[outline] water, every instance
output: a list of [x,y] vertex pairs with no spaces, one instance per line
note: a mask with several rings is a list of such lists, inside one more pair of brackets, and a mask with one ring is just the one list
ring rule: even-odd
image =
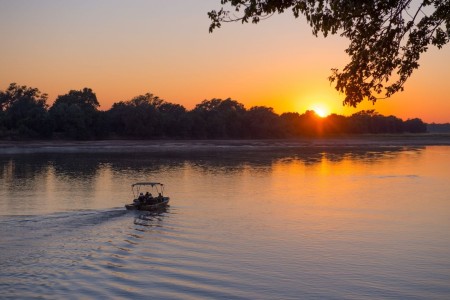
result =
[[[450,289],[450,146],[328,150],[302,150],[255,152],[216,152],[171,156],[151,154],[33,155],[0,156],[0,298],[93,299],[108,298],[203,299],[448,299]],[[133,199],[130,186],[133,182],[157,180],[166,184],[166,195],[171,196],[171,206],[164,212],[153,214],[124,211],[123,205]]]

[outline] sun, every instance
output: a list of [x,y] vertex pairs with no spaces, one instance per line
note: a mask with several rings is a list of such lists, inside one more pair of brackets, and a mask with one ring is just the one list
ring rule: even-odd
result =
[[317,105],[313,105],[311,108],[319,117],[323,118],[329,115],[329,110],[324,105],[320,104],[315,104]]

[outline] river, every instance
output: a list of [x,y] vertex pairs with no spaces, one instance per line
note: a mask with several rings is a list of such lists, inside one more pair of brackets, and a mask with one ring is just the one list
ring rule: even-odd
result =
[[[151,153],[33,154],[0,154],[0,298],[45,299],[276,299],[448,299],[450,290],[450,146],[409,147],[371,147],[344,149],[307,149],[255,151],[216,151],[168,155]],[[170,207],[159,213],[141,213],[125,210],[124,205],[132,201],[131,184],[140,181],[159,181],[165,184],[165,195],[170,197]]]

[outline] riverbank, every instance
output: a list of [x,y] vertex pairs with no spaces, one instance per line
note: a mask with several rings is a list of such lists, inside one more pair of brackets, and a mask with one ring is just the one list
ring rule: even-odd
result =
[[450,145],[450,134],[412,134],[410,135],[371,135],[345,136],[322,138],[285,139],[267,140],[113,140],[89,141],[0,141],[0,154],[20,154],[43,153],[155,153],[175,153],[209,151],[256,151],[303,148],[342,148],[421,146],[442,145]]

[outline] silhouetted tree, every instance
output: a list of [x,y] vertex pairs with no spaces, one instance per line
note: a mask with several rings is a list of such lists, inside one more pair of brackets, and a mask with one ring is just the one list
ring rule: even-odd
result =
[[253,138],[278,138],[283,137],[282,129],[282,125],[280,121],[279,116],[275,113],[271,107],[259,106],[255,106],[250,108],[247,112],[244,124],[245,124],[244,130],[246,137]]
[[[349,39],[350,44],[346,51],[350,55],[351,62],[341,71],[334,68],[329,80],[336,83],[336,89],[345,94],[344,104],[355,106],[365,98],[373,102],[382,97],[388,97],[397,92],[403,90],[404,84],[418,66],[421,54],[426,51],[430,45],[440,48],[449,42],[450,36],[450,1],[436,0],[413,1],[409,0],[381,0],[365,1],[343,0],[338,1],[318,0],[221,0],[222,8],[217,11],[213,10],[207,14],[211,20],[210,31],[220,27],[223,22],[239,21],[243,23],[251,22],[256,23],[276,13],[283,13],[290,9],[296,18],[303,14],[311,27],[314,35],[322,33],[325,37],[329,34],[338,34]],[[390,83],[391,74],[396,76],[394,82]],[[231,6],[232,13],[224,7]]]
[[380,114],[373,110],[364,110],[359,112],[352,115],[349,119],[349,133],[370,133],[374,134],[383,133],[399,133],[403,132],[403,121],[395,116],[384,116]]
[[192,136],[203,138],[239,138],[242,134],[241,130],[242,126],[242,122],[245,112],[244,106],[240,103],[229,98],[224,100],[215,98],[210,100],[205,100],[196,106],[190,115],[192,120]]
[[147,94],[134,97],[134,98],[128,101],[123,101],[114,104],[109,112],[111,120],[113,131],[122,136],[149,138],[158,136],[157,131],[160,122],[157,107],[164,101],[159,98],[154,96],[153,94],[147,93]]
[[377,115],[378,113],[375,112],[375,110],[363,110],[352,115],[349,119],[349,132],[352,133],[360,134],[365,133],[371,133],[372,129],[371,128],[371,119]]
[[315,136],[322,136],[323,134],[323,119],[318,116],[315,112],[311,110],[307,110],[304,114],[300,115],[299,125],[301,133],[301,135],[306,136],[312,137]]
[[282,131],[284,137],[296,137],[301,136],[301,119],[299,113],[287,112],[289,113],[284,113],[280,115],[280,119],[281,133]]
[[191,128],[191,120],[188,118],[186,109],[182,105],[165,102],[159,106],[159,111],[161,115],[162,129],[165,137],[169,137],[184,138],[189,137],[189,128]]
[[379,129],[380,132],[389,133],[399,133],[403,132],[403,121],[395,116],[391,115],[392,116],[386,116],[382,118],[380,118],[382,122],[382,123]]
[[416,118],[412,119],[409,119],[405,121],[404,120],[403,129],[405,132],[414,133],[422,133],[427,132],[427,124],[424,123],[421,119]]
[[323,133],[326,135],[336,135],[348,133],[348,119],[347,117],[335,114],[332,114],[323,119]]
[[167,102],[149,93],[135,97],[130,100],[114,103],[109,111],[99,111],[97,98],[91,89],[86,88],[80,91],[72,90],[67,94],[58,96],[51,108],[47,110],[47,94],[41,94],[38,89],[12,83],[5,91],[0,91],[0,138],[47,138],[51,137],[73,139],[130,138],[139,139],[170,138],[220,139],[261,138],[281,138],[310,137],[345,134],[386,133],[394,133],[409,132],[413,133],[426,132],[428,126],[419,119],[411,119],[404,121],[394,116],[384,116],[373,110],[364,110],[347,117],[334,114],[322,119],[313,111],[307,111],[303,114],[291,113],[276,114],[271,107],[255,106],[247,110],[243,104],[229,98],[224,100],[218,99],[205,100],[189,111],[180,105]]
[[187,118],[186,109],[181,105],[169,103],[150,93],[138,96],[126,102],[122,101],[118,103],[113,104],[112,108],[107,112],[112,132],[123,137],[139,137],[143,138],[168,137],[188,137],[189,121]]
[[0,128],[3,128],[3,135],[33,138],[43,137],[47,137],[52,133],[48,123],[47,114],[47,94],[42,94],[38,89],[25,86],[21,86],[14,83],[11,83],[5,91],[0,91]]
[[432,123],[430,124],[426,124],[427,126],[426,131],[432,133],[450,133],[450,123],[436,124],[438,123]]
[[65,137],[79,139],[87,139],[96,137],[96,128],[99,115],[98,109],[99,105],[95,94],[90,88],[85,88],[81,90],[71,90],[67,94],[58,96],[49,111],[50,116],[55,132]]

